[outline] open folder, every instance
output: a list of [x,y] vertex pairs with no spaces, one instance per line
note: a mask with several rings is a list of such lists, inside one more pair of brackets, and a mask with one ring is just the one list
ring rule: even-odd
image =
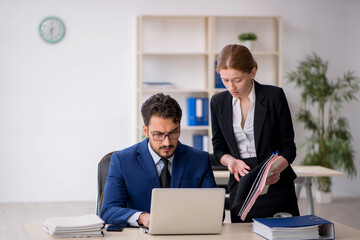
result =
[[242,206],[238,214],[241,218],[244,221],[248,213],[254,204],[258,196],[262,195],[267,193],[268,186],[265,185],[267,177],[271,174],[272,170],[276,168],[277,165],[282,158],[279,154],[272,154],[267,160],[253,169],[240,180],[232,207],[233,208],[238,206]]

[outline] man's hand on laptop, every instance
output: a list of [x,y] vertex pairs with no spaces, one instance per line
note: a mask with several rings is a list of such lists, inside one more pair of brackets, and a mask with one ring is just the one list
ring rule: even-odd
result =
[[150,214],[148,213],[142,213],[139,217],[139,219],[137,221],[139,225],[142,225],[146,227],[149,227],[150,219]]

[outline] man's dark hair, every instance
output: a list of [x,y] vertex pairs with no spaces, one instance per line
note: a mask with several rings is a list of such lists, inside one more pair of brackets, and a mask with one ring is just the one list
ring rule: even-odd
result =
[[164,95],[163,93],[158,93],[152,96],[144,102],[141,108],[141,112],[145,126],[149,126],[150,118],[155,115],[164,118],[172,118],[173,122],[176,123],[180,123],[182,115],[182,111],[179,105],[176,100],[172,98],[168,95]]

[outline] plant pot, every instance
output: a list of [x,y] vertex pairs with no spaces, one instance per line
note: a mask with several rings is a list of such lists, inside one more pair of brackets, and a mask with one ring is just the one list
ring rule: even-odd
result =
[[252,51],[252,47],[253,41],[251,40],[245,40],[247,41],[242,41],[241,44],[248,48],[251,52]]
[[317,190],[316,189],[315,195],[316,203],[322,204],[331,203],[332,201],[332,196],[331,192],[324,192]]

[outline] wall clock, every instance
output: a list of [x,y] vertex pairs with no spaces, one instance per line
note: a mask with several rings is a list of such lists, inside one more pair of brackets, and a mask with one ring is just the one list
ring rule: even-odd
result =
[[64,37],[65,33],[65,26],[63,22],[63,21],[56,17],[48,17],[44,19],[40,22],[39,29],[39,33],[41,37],[45,42],[50,43],[56,43],[58,42]]

